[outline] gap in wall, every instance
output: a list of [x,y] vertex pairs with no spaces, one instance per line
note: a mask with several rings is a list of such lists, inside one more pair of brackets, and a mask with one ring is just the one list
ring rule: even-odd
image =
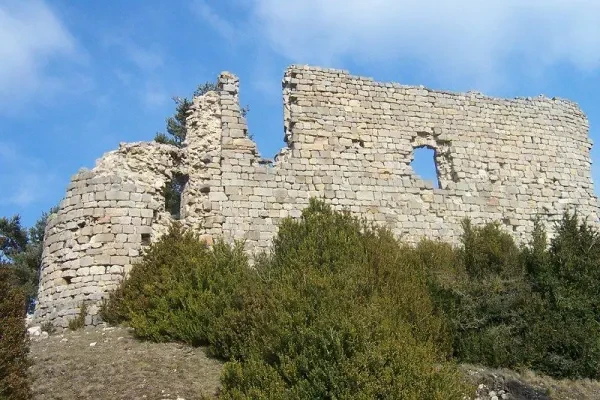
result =
[[141,243],[143,246],[147,246],[151,244],[151,235],[147,233],[142,233],[141,236]]
[[421,146],[413,149],[413,158],[411,164],[412,169],[417,176],[423,180],[432,182],[434,188],[440,188],[439,179],[436,163],[436,154],[433,148],[426,146]]
[[171,213],[172,217],[178,221],[181,217],[181,200],[182,194],[189,179],[189,175],[178,173],[174,173],[171,179],[168,181],[163,189],[163,195],[165,199],[165,210]]
[[287,146],[284,139],[283,99],[281,81],[283,77],[283,69],[260,74],[262,79],[258,83],[255,76],[241,74],[239,90],[240,108],[248,108],[246,119],[249,135],[256,144],[260,157],[271,159],[283,148]]

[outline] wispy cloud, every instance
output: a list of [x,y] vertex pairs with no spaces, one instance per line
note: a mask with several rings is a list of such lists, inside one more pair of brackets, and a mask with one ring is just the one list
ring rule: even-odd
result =
[[4,188],[3,193],[0,197],[0,206],[8,206],[20,208],[28,206],[42,200],[52,191],[53,187],[56,183],[57,177],[54,171],[50,168],[41,160],[26,156],[14,144],[7,142],[0,142],[0,187]]
[[0,142],[0,162],[5,163],[11,162],[15,162],[18,158],[18,154],[14,145],[10,144],[11,143]]
[[196,0],[192,2],[192,11],[202,20],[206,23],[223,38],[231,43],[237,42],[240,38],[237,30],[232,23],[215,12],[211,6],[204,0]]
[[59,62],[65,59],[77,58],[77,47],[74,38],[55,13],[43,1],[35,0],[18,1],[14,0],[5,0],[0,5],[0,108],[7,112],[6,107],[14,106],[42,92],[46,94],[51,91],[60,89],[63,85],[61,77],[49,71],[54,62]]
[[54,175],[38,171],[38,173],[28,172],[20,173],[18,186],[16,187],[16,191],[8,196],[7,201],[9,205],[15,205],[19,207],[23,207],[28,206],[44,198],[43,196],[47,193],[44,188],[48,186],[50,182],[54,182],[56,178]]
[[148,47],[140,45],[127,37],[120,35],[107,34],[102,39],[103,45],[107,48],[117,48],[120,56],[124,59],[133,64],[137,70],[148,73],[154,72],[164,66],[165,61],[163,53],[159,48]]
[[119,55],[119,59],[125,61],[113,70],[114,77],[123,85],[136,94],[147,108],[157,108],[165,105],[168,101],[169,97],[164,88],[164,84],[161,74],[165,68],[165,57],[163,52],[160,48],[142,45],[139,44],[123,34],[117,35],[109,34],[102,37],[102,43],[106,49],[116,49]]
[[[302,0],[246,0],[250,10],[244,30],[233,33],[238,37],[250,34],[255,36],[254,43],[266,42],[273,51],[294,63],[308,63],[337,66],[349,60],[364,64],[371,64],[409,61],[418,65],[424,70],[448,79],[458,79],[471,84],[487,86],[503,82],[516,70],[528,76],[541,76],[548,67],[567,64],[583,72],[595,70],[600,67],[600,2],[596,0],[488,0],[484,1],[476,0]],[[200,15],[226,37],[231,36],[230,25],[200,0]]]
[[167,93],[160,84],[148,82],[142,91],[142,100],[145,106],[149,108],[159,108],[164,106],[168,103],[170,99]]

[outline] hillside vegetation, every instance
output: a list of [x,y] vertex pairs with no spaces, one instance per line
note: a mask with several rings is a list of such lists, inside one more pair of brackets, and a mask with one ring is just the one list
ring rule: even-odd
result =
[[0,400],[27,400],[31,398],[28,371],[30,363],[28,358],[29,346],[24,316],[26,308],[25,293],[18,284],[18,277],[14,270],[0,261]]
[[465,220],[461,246],[455,247],[440,242],[424,241],[414,248],[397,241],[388,230],[372,226],[343,212],[337,212],[315,199],[298,220],[286,219],[281,225],[271,253],[258,257],[251,268],[240,243],[229,245],[221,241],[210,248],[177,224],[152,247],[102,309],[104,319],[113,323],[128,322],[138,337],[155,341],[174,341],[207,346],[211,355],[227,361],[221,377],[221,398],[360,398],[457,399],[474,392],[456,366],[456,361],[481,364],[493,367],[530,368],[555,377],[598,378],[600,374],[600,330],[597,319],[600,296],[598,232],[566,213],[556,235],[548,244],[542,226],[538,223],[529,245],[519,248],[497,223],[475,228]]
[[442,319],[434,311],[434,304],[428,293],[427,281],[424,269],[414,270],[410,255],[387,231],[369,228],[347,214],[332,212],[325,204],[313,201],[300,221],[287,220],[282,223],[271,255],[260,257],[250,269],[241,244],[230,246],[218,241],[211,250],[198,240],[192,232],[185,232],[177,225],[150,250],[104,309],[104,318],[114,322],[127,319],[139,337],[160,341],[176,340],[197,345],[207,344],[211,354],[227,360],[222,377],[221,398],[383,398],[458,399],[471,390],[463,381],[457,368],[447,360],[450,348]]

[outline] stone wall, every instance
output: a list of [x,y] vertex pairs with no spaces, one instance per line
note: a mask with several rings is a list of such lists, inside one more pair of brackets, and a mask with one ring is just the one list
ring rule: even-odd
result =
[[[377,82],[342,71],[292,65],[286,72],[283,81],[285,147],[272,161],[260,158],[239,107],[237,77],[225,72],[219,78],[219,90],[194,99],[193,109],[188,118],[189,132],[183,149],[156,143],[122,144],[119,149],[104,156],[93,170],[75,174],[58,213],[47,226],[37,318],[63,326],[76,315],[83,300],[91,304],[87,323],[98,323],[97,304],[124,277],[144,246],[164,233],[173,217],[166,211],[162,188],[176,173],[189,178],[182,195],[181,216],[183,223],[199,230],[207,242],[222,236],[229,240],[244,238],[249,252],[267,249],[283,217],[298,217],[312,196],[324,199],[338,209],[346,209],[391,228],[396,235],[411,244],[424,237],[456,242],[461,231],[461,219],[469,217],[477,224],[497,220],[519,241],[527,240],[535,216],[541,216],[550,231],[565,209],[576,209],[593,223],[598,224],[598,203],[593,190],[587,118],[575,104],[565,100],[545,98],[509,99],[491,98],[478,93],[455,93]],[[411,168],[415,148],[426,147],[434,150],[440,188],[420,179]]]

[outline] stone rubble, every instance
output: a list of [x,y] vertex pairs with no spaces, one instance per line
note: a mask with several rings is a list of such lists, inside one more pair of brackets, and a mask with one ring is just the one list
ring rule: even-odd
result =
[[[368,78],[352,76],[345,71],[291,65],[283,79],[284,135],[287,146],[272,160],[261,159],[240,110],[237,77],[224,71],[219,78],[218,91],[194,98],[188,121],[188,136],[183,148],[153,142],[121,144],[118,149],[104,155],[92,170],[82,170],[74,175],[57,214],[50,218],[45,235],[42,274],[35,323],[49,322],[64,329],[85,301],[88,307],[87,326],[100,324],[99,305],[131,269],[145,247],[166,232],[174,217],[165,208],[163,186],[177,175],[188,177],[181,199],[181,223],[198,230],[209,245],[220,236],[229,241],[242,238],[251,254],[268,248],[282,218],[298,218],[312,196],[323,199],[337,209],[345,209],[390,229],[400,238],[411,244],[425,237],[457,243],[461,230],[461,221],[468,216],[475,225],[497,220],[520,242],[528,239],[535,215],[541,217],[551,236],[554,223],[565,210],[576,210],[593,224],[598,224],[598,202],[592,186],[588,119],[575,103],[547,97],[507,99],[492,98],[479,93],[454,93],[388,83],[378,83]],[[426,147],[434,150],[440,188],[418,177],[411,168],[415,148]]]
[[41,335],[42,331],[40,326],[35,326],[27,329],[28,334],[31,336],[36,337]]

